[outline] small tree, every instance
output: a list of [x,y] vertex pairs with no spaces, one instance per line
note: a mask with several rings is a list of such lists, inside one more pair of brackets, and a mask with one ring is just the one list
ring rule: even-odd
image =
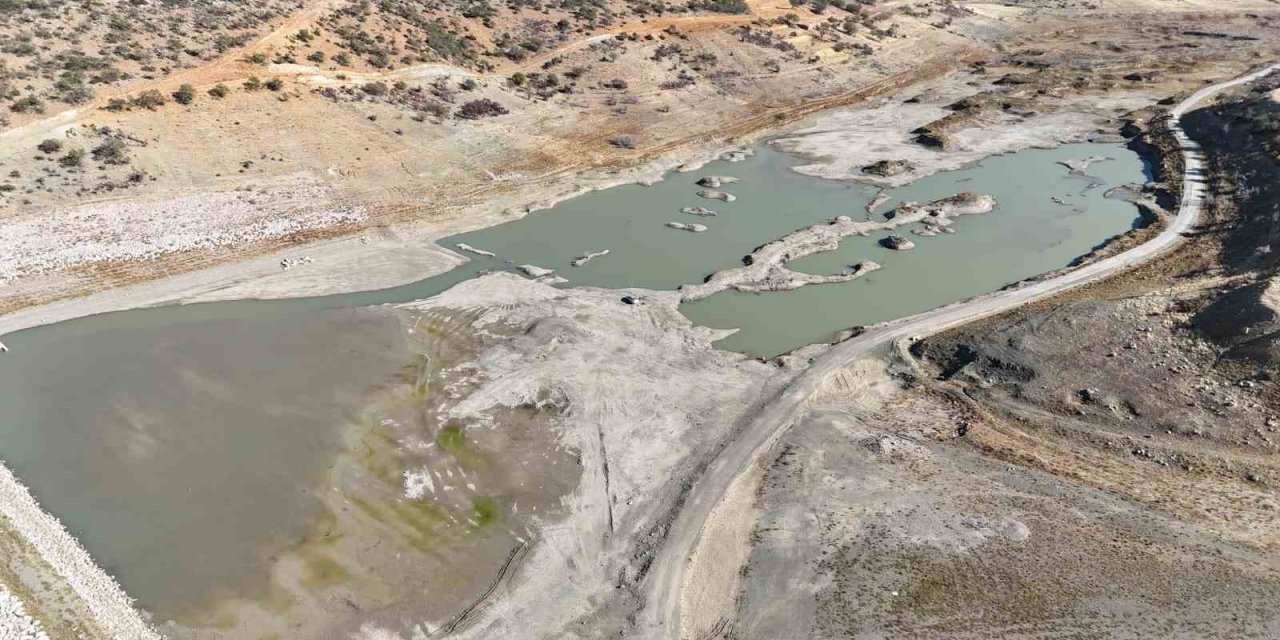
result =
[[500,115],[507,114],[508,110],[500,104],[490,99],[484,98],[467,102],[458,109],[455,115],[460,118],[467,119],[475,119]]
[[37,145],[38,150],[47,155],[53,154],[61,150],[63,145],[60,141],[53,139],[46,139]]
[[182,84],[172,95],[175,101],[183,105],[188,105],[194,102],[196,95],[194,87],[190,84]]
[[230,94],[230,89],[223,84],[218,84],[208,90],[208,94],[215,99],[221,99]]

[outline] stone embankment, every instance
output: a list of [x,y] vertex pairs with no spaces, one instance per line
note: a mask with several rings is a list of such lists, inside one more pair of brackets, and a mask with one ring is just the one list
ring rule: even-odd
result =
[[97,566],[86,550],[62,525],[58,520],[44,511],[29,492],[6,466],[0,463],[0,515],[5,523],[34,548],[41,558],[61,576],[91,612],[108,637],[132,640],[160,640],[160,636],[133,606],[132,601],[110,575]]
[[45,632],[39,622],[29,616],[22,602],[7,589],[4,585],[0,583],[0,638],[7,640],[49,640],[49,636]]
[[145,261],[176,253],[238,246],[332,228],[355,226],[367,220],[367,212],[361,207],[332,206],[336,198],[330,189],[309,186],[271,191],[230,191],[143,202],[119,201],[99,202],[63,210],[24,213],[0,222],[0,237],[4,238],[6,251],[0,252],[0,285],[24,277],[68,270],[81,265],[110,262]]
[[989,195],[966,192],[926,204],[904,203],[892,212],[890,219],[884,222],[870,221],[858,222],[847,216],[840,216],[827,223],[814,225],[791,233],[780,239],[762,246],[743,258],[744,266],[718,271],[701,284],[681,286],[680,292],[684,301],[699,300],[729,289],[747,292],[773,291],[794,289],[804,285],[848,281],[880,267],[877,263],[861,262],[851,271],[827,276],[815,276],[792,271],[785,266],[787,262],[816,253],[836,250],[843,238],[853,235],[865,236],[877,231],[889,231],[901,226],[920,223],[928,230],[948,227],[954,217],[987,213],[995,208],[995,200]]

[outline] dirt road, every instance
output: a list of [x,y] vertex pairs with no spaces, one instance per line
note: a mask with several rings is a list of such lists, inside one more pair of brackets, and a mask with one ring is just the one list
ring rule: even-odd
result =
[[1222,91],[1257,80],[1280,69],[1280,63],[1250,74],[1201,89],[1170,110],[1171,128],[1181,148],[1185,167],[1181,203],[1176,217],[1153,240],[1125,252],[1047,280],[961,302],[875,326],[858,337],[838,344],[819,358],[744,426],[735,440],[728,444],[693,488],[652,565],[645,590],[647,603],[639,621],[644,638],[678,638],[680,626],[680,595],[689,561],[700,543],[703,528],[718,503],[723,499],[734,480],[764,454],[775,437],[790,427],[807,402],[833,373],[897,340],[915,338],[939,332],[1045,298],[1119,272],[1146,261],[1178,244],[1200,215],[1206,192],[1203,173],[1204,157],[1198,144],[1187,137],[1178,123],[1181,116]]

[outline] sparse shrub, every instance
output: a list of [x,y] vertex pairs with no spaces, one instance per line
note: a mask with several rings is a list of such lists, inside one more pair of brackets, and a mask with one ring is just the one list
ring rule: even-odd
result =
[[129,163],[128,150],[127,146],[121,139],[112,137],[106,140],[92,150],[92,155],[94,159],[105,164],[114,165],[121,165]]
[[387,94],[388,88],[386,84],[381,82],[370,82],[361,86],[361,90],[365,93],[372,96],[382,96]]
[[320,64],[324,63],[325,59],[325,54],[321,51],[316,51],[309,54],[306,58],[307,60],[316,64]]
[[40,113],[44,112],[44,103],[35,96],[28,96],[14,101],[10,106],[10,110],[16,113],[30,113],[28,112]]
[[346,53],[339,53],[333,57],[333,61],[337,64],[341,66],[350,66],[351,61],[350,56]]
[[470,78],[466,78],[461,82],[459,84],[459,88],[463,91],[472,91],[478,87],[478,83],[474,79]]
[[53,154],[61,150],[63,145],[62,145],[61,141],[53,139],[47,139],[37,144],[37,149],[41,152],[47,155]]
[[280,91],[284,86],[283,81],[278,78],[271,78],[264,83],[264,85],[268,90],[273,91]]
[[230,89],[223,84],[218,84],[208,90],[208,94],[215,99],[221,99],[230,94]]
[[162,94],[157,90],[154,89],[143,92],[132,99],[131,104],[137,107],[152,110],[164,105],[166,101]]
[[609,89],[620,90],[626,90],[629,84],[624,80],[620,78],[613,78],[613,79],[602,82],[602,86]]
[[634,137],[629,135],[621,135],[611,138],[609,142],[615,147],[625,149],[635,149],[636,145]]
[[194,87],[190,84],[182,84],[177,91],[173,92],[172,95],[173,99],[180,104],[184,105],[188,105],[194,102],[196,95]]
[[84,149],[71,149],[57,161],[62,166],[68,168],[77,168],[82,166],[85,155]]
[[251,64],[264,65],[268,62],[268,58],[265,53],[258,52],[250,55],[245,60]]
[[490,99],[483,98],[470,101],[464,104],[456,111],[455,115],[460,118],[467,119],[476,119],[484,117],[489,117],[507,114],[508,110],[500,104]]
[[127,110],[129,105],[126,100],[118,98],[111,98],[103,109],[114,112],[119,112]]
[[241,84],[246,91],[258,91],[262,86],[261,80],[255,76],[251,76]]

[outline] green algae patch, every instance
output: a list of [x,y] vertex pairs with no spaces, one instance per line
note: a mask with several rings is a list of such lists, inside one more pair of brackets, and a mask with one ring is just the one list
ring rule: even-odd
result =
[[489,527],[498,522],[502,519],[502,511],[497,501],[491,497],[481,496],[472,499],[472,505],[473,517],[476,529],[484,529]]
[[348,583],[352,577],[349,571],[342,565],[327,555],[316,550],[309,549],[298,554],[304,565],[306,574],[303,579],[303,586],[310,590],[317,591]]
[[451,456],[465,469],[469,471],[485,470],[489,466],[487,458],[471,444],[460,426],[454,425],[449,425],[442,428],[437,435],[436,444],[441,450]]

